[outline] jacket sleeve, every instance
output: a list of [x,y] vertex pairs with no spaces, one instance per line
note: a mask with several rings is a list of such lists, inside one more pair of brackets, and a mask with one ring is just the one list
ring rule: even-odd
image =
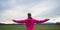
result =
[[25,23],[27,21],[25,20],[13,20],[13,22],[20,23]]
[[38,24],[39,23],[43,23],[49,20],[45,19],[43,20],[33,20],[35,21],[33,22]]

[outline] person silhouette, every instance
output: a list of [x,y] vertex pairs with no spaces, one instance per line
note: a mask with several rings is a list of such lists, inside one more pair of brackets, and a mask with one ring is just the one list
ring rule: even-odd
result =
[[19,23],[25,23],[26,25],[26,30],[34,30],[34,23],[38,23],[36,24],[41,23],[48,21],[50,19],[38,20],[37,20],[31,17],[31,13],[28,13],[28,18],[23,20],[15,20],[13,19],[14,22]]

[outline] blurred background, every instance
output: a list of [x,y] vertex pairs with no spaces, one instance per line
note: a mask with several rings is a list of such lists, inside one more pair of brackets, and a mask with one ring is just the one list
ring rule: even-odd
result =
[[27,17],[27,13],[31,13],[33,18],[38,19],[47,19],[45,18],[51,19],[46,23],[53,23],[60,22],[60,0],[0,0],[0,23],[11,24],[15,22],[12,22],[12,19],[26,19]]
[[[0,0],[0,24],[18,24],[12,21],[14,19],[26,19],[27,18],[27,13],[31,13],[33,18],[35,18],[35,19],[46,19],[46,18],[51,20],[48,21],[41,24],[60,24],[60,0]],[[49,30],[53,30],[54,29],[55,25],[53,25],[53,28]],[[2,30],[3,28],[1,28],[1,27],[4,27],[4,26],[1,26],[0,29]],[[59,28],[59,25],[55,26]],[[47,26],[47,27],[52,27],[52,26]],[[55,28],[55,30],[57,30],[57,28]],[[18,27],[19,29],[20,27]],[[35,30],[37,30],[36,28]],[[39,25],[38,26],[39,27]],[[13,28],[13,29],[15,29]],[[24,26],[24,25],[23,25]],[[44,26],[44,25],[43,25]],[[7,26],[6,26],[7,27]],[[9,26],[8,27],[9,27]],[[9,28],[8,28],[9,29]],[[48,29],[48,28],[47,28]],[[12,29],[11,29],[12,30]],[[60,30],[60,29],[59,29]]]

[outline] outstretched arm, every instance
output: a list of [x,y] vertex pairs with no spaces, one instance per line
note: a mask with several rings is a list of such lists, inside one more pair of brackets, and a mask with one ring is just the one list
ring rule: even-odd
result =
[[42,20],[34,20],[34,23],[42,23],[48,21],[50,19],[46,19]]
[[25,20],[13,20],[14,22],[19,23],[25,23],[27,21]]

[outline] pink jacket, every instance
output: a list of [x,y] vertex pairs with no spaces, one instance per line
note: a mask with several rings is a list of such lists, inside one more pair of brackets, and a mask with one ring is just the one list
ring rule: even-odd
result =
[[34,23],[42,23],[48,21],[47,19],[42,20],[38,20],[31,18],[33,17],[28,17],[27,19],[23,20],[13,20],[14,22],[19,23],[26,23],[26,30],[34,30]]

